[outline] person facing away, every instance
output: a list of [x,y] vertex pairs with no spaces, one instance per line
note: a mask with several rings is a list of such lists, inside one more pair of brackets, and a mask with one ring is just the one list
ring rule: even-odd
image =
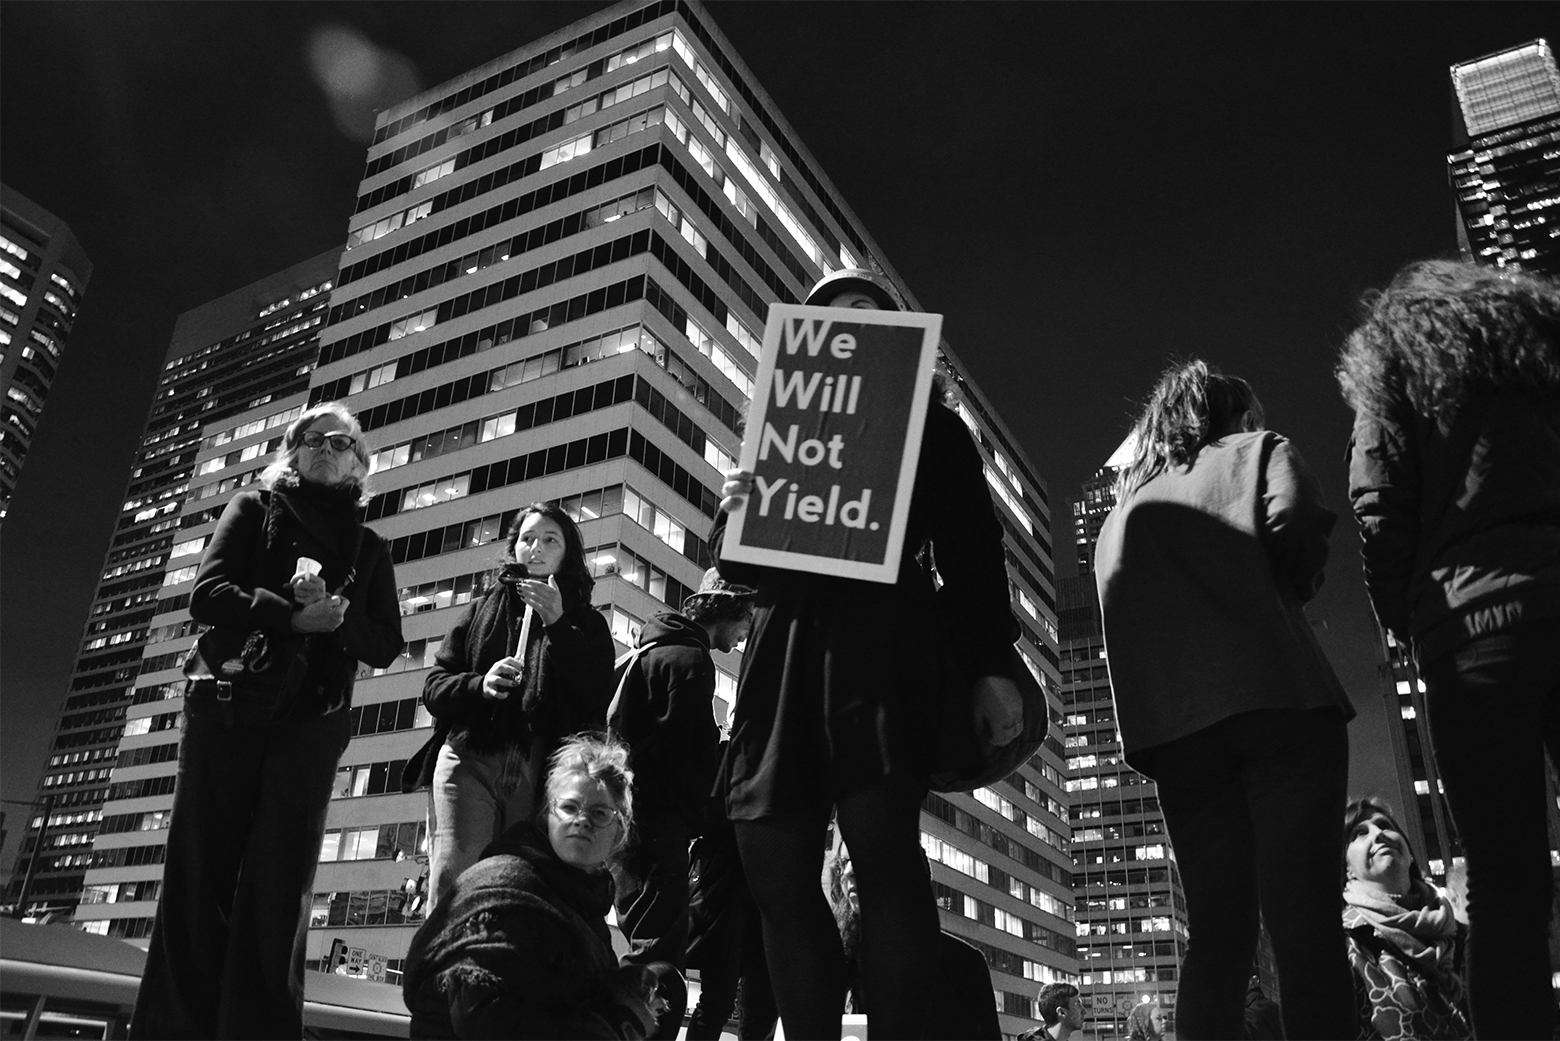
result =
[[[191,617],[208,628],[186,664],[182,742],[160,900],[130,1030],[132,1038],[301,1037],[307,911],[339,757],[349,741],[351,695],[358,662],[385,668],[403,649],[395,575],[386,543],[359,521],[358,506],[365,500],[368,451],[352,411],[333,401],[307,409],[287,429],[256,490],[241,491],[227,504],[201,561],[190,597]],[[271,664],[246,677],[243,663]],[[228,648],[208,661],[205,650]],[[268,685],[267,675],[288,679]]]
[[[976,726],[994,746],[1008,745],[1023,731],[1023,700],[1007,672],[1018,631],[1011,609],[1003,541],[978,450],[957,415],[938,401],[927,410],[900,571],[895,583],[872,582],[734,562],[721,557],[726,514],[744,507],[754,488],[752,473],[731,471],[710,541],[723,576],[756,588],[754,627],[744,656],[726,761],[728,805],[745,871],[761,914],[766,955],[786,1034],[796,1038],[838,1037],[844,992],[842,947],[819,882],[831,810],[854,853],[863,914],[863,974],[876,1008],[870,1029],[877,1037],[920,1037],[937,962],[938,916],[919,841],[919,819],[933,761],[941,684],[932,648],[956,641],[973,678]],[[899,309],[892,286],[868,271],[843,271],[820,281],[806,301],[817,306]],[[941,588],[916,551],[931,545]]]
[[[698,591],[683,600],[682,613],[659,612],[644,624],[637,642],[640,653],[625,674],[607,720],[613,735],[627,744],[636,780],[636,830],[615,871],[617,921],[630,947],[623,964],[669,963],[685,971],[689,936],[689,842],[702,831],[705,809],[714,780],[720,737],[713,710],[716,676],[711,651],[730,652],[746,638],[751,620],[751,590],[725,582],[714,567],[706,571]],[[686,992],[681,1001],[673,1000],[652,1037],[674,1039],[686,1009]]]
[[612,903],[608,865],[625,844],[634,819],[633,780],[624,746],[584,733],[564,741],[553,754],[536,818],[511,825],[457,881],[417,931],[409,949],[402,985],[413,1038],[642,1038],[655,1020],[652,1009],[654,974],[648,967],[618,967],[605,917]]
[[1344,816],[1345,858],[1343,925],[1347,935],[1349,959],[1354,976],[1361,1039],[1460,1041],[1472,1037],[1465,1010],[1462,958],[1466,929],[1458,920],[1448,895],[1424,879],[1405,835],[1388,806],[1376,799],[1357,799],[1347,805]]
[[535,503],[518,511],[498,571],[490,578],[488,593],[468,607],[446,635],[424,684],[423,702],[436,721],[432,737],[404,768],[403,791],[429,787],[429,911],[494,838],[512,824],[535,816],[543,764],[567,735],[602,728],[611,689],[614,648],[607,621],[591,605],[592,578],[576,523],[556,503]]
[[1352,991],[1342,935],[1335,925],[1342,846],[1334,816],[1345,795],[1348,760],[1346,726],[1354,711],[1313,634],[1302,607],[1320,589],[1334,515],[1322,505],[1316,479],[1290,441],[1264,428],[1262,407],[1249,384],[1195,359],[1165,371],[1134,428],[1135,453],[1118,479],[1118,500],[1100,532],[1096,567],[1110,675],[1126,762],[1155,781],[1185,888],[1190,937],[1179,983],[1176,1031],[1188,1038],[1233,1038],[1242,1032],[1243,1000],[1262,917],[1268,925],[1283,986],[1285,1027],[1290,1037],[1339,1038],[1354,1034]]
[[1337,371],[1344,397],[1355,410],[1349,477],[1350,497],[1361,532],[1366,584],[1378,621],[1396,642],[1412,649],[1424,687],[1432,748],[1466,860],[1469,909],[1467,980],[1474,1031],[1481,1038],[1551,1037],[1556,1025],[1549,974],[1548,925],[1553,879],[1546,833],[1546,754],[1560,764],[1560,522],[1560,288],[1554,281],[1515,271],[1444,260],[1407,265],[1383,291],[1366,297],[1364,321],[1348,336]]
[[1050,983],[1041,988],[1036,1001],[1036,1014],[1043,1024],[1020,1035],[1019,1041],[1066,1041],[1074,1032],[1082,1029],[1084,1022],[1084,1009],[1081,995],[1077,987],[1066,983]]

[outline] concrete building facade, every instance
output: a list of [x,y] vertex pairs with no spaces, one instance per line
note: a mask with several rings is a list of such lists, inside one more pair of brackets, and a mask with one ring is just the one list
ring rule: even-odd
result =
[[[104,764],[112,770],[76,918],[84,928],[134,938],[149,930],[175,765],[182,656],[195,639],[184,604],[199,556],[230,494],[251,482],[286,424],[308,403],[340,399],[359,414],[373,449],[371,523],[391,544],[408,648],[392,667],[361,672],[311,909],[308,960],[320,968],[338,938],[364,955],[361,973],[395,982],[420,914],[414,891],[425,860],[425,795],[400,793],[402,767],[430,733],[419,698],[426,670],[463,605],[481,595],[515,511],[533,500],[560,500],[580,523],[596,583],[594,601],[625,648],[652,613],[681,603],[709,562],[707,540],[723,471],[734,464],[769,303],[797,301],[827,271],[869,266],[908,291],[703,7],[679,0],[619,4],[381,113],[345,241],[308,312],[317,340],[304,377],[267,401],[180,430],[181,489],[169,484],[172,560],[162,565],[149,626],[160,639],[131,649],[133,684]],[[1008,781],[969,795],[929,796],[921,827],[945,924],[986,953],[1006,1034],[1033,1026],[1033,996],[1043,982],[1076,978],[1071,864],[1061,743],[1053,739]],[[940,362],[979,449],[1006,536],[1010,581],[1024,659],[1052,692],[1059,687],[1048,491],[950,347]],[[716,718],[725,718],[741,661],[720,656]],[[169,365],[235,334],[200,341],[176,335]],[[156,508],[137,490],[128,516]]]

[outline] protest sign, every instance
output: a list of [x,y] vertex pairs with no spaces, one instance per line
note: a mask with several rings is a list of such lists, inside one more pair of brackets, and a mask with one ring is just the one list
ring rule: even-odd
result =
[[777,304],[771,307],[742,449],[740,467],[754,474],[754,489],[745,507],[730,516],[722,552],[726,559],[891,584],[897,579],[940,332],[941,315]]

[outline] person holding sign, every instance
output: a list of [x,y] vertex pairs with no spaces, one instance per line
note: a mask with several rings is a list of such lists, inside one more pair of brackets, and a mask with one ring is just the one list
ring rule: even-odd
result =
[[[870,1003],[872,1035],[885,1038],[921,1037],[938,968],[939,922],[919,840],[919,813],[933,760],[942,676],[938,644],[954,647],[969,676],[979,676],[977,719],[992,744],[1009,744],[1022,730],[1022,699],[1006,673],[1018,627],[1011,613],[1002,539],[978,453],[960,419],[938,400],[926,410],[897,569],[887,582],[738,562],[722,552],[732,513],[762,510],[768,471],[730,473],[711,542],[724,578],[756,588],[755,613],[733,713],[726,798],[742,861],[760,912],[772,983],[788,1038],[839,1037],[845,982],[844,949],[819,883],[831,808],[853,853],[862,914],[862,985]],[[847,270],[820,281],[805,303],[819,307],[901,310],[896,291],[872,273]],[[821,503],[815,516],[795,516],[802,538],[819,529],[828,507]],[[858,410],[887,409],[904,402],[874,402],[870,385],[854,404]],[[837,336],[824,350],[846,355],[856,358]],[[783,511],[784,492],[775,492],[769,505]],[[855,385],[843,368],[834,385]],[[827,443],[823,443],[820,469],[829,467]],[[848,389],[839,416],[853,407]]]
[[519,511],[500,568],[488,594],[468,608],[443,641],[424,686],[423,701],[437,723],[432,738],[405,767],[403,790],[430,787],[429,857],[430,861],[429,912],[505,827],[534,816],[543,764],[565,736],[602,727],[611,693],[614,646],[606,621],[590,604],[594,581],[585,562],[581,537],[573,520],[555,503],[536,503]]

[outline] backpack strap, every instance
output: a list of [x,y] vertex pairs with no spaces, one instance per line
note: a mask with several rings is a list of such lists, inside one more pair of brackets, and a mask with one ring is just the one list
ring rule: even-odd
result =
[[623,696],[628,684],[628,680],[639,657],[647,651],[661,645],[661,641],[654,641],[650,643],[635,647],[616,659],[614,666],[614,674],[618,680],[615,691],[607,710],[605,722],[609,729],[613,729],[613,720],[619,716]]

